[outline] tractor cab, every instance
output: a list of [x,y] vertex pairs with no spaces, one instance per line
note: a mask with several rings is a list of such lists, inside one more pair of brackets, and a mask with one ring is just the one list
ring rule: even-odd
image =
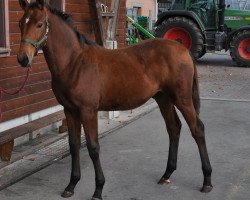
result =
[[[168,39],[175,40],[181,43],[189,49],[195,59],[202,57],[207,52],[211,52],[225,50],[230,50],[230,54],[235,62],[240,66],[250,67],[250,0],[177,0],[173,0],[166,12],[161,13],[158,17],[158,21],[156,23],[156,28],[155,35],[158,37],[162,37]],[[159,0],[159,2],[166,1],[164,0]]]

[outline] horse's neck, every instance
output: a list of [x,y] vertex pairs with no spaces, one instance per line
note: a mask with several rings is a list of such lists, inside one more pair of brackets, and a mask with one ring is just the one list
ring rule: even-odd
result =
[[49,32],[46,46],[43,49],[44,55],[47,63],[52,74],[52,76],[58,77],[59,78],[70,66],[71,68],[70,63],[78,57],[82,50],[77,38],[76,34],[75,34],[73,29],[68,26],[65,22],[58,17],[50,13],[49,20],[50,24],[49,28]]

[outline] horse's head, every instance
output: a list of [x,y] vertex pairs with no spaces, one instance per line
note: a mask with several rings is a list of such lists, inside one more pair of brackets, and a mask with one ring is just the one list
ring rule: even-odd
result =
[[30,3],[26,0],[19,0],[20,5],[24,11],[24,15],[23,16],[19,22],[19,26],[21,31],[21,42],[18,54],[17,56],[18,60],[22,67],[30,67],[32,63],[34,57],[37,53],[40,48],[45,44],[47,37],[48,32],[49,30],[49,26],[46,6],[45,5],[45,0],[36,0],[36,2]]

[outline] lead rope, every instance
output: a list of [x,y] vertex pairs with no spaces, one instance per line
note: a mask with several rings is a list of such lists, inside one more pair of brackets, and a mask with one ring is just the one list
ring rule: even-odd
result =
[[[30,67],[27,71],[25,79],[21,86],[22,87],[19,87],[16,91],[12,92],[8,92],[5,88],[4,90],[0,85],[0,103],[2,100],[3,94],[11,95],[15,95],[21,92],[26,84],[29,77],[30,71]],[[2,110],[0,106],[0,123],[2,119]]]

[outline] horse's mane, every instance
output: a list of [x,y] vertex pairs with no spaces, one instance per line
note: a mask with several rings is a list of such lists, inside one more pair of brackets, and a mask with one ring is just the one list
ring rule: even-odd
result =
[[[79,41],[82,47],[84,44],[98,46],[98,44],[88,38],[78,31],[76,26],[75,25],[74,20],[73,20],[71,15],[67,13],[62,11],[55,8],[50,7],[52,6],[47,5],[47,6],[51,13],[56,15],[62,19],[65,22],[73,29],[76,34]],[[32,2],[31,4],[30,2],[29,8],[39,8],[39,4],[36,2]]]

